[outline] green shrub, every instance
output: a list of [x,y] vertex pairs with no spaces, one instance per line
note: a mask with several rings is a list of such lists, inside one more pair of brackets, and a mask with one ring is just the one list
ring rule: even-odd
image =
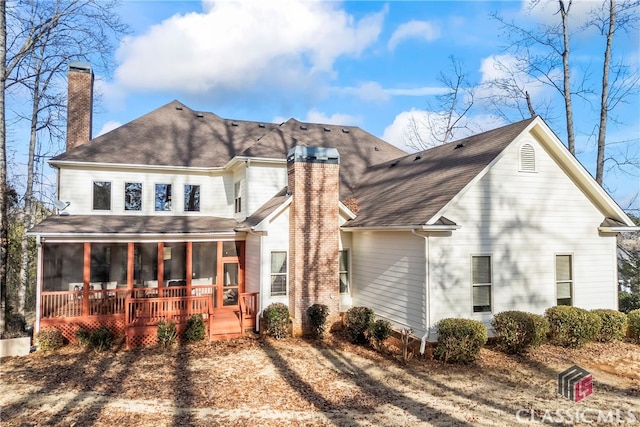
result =
[[263,314],[263,319],[266,333],[271,336],[277,339],[286,337],[289,333],[290,314],[287,306],[282,303],[273,303],[264,309]]
[[379,349],[382,343],[389,337],[393,334],[393,328],[391,323],[387,321],[382,319],[377,319],[371,326],[369,332],[370,336],[374,341]]
[[530,347],[539,345],[543,343],[549,330],[549,322],[542,316],[520,311],[505,311],[495,315],[492,321],[492,326],[495,332],[498,348],[502,351],[509,354],[520,354],[528,351]]
[[640,309],[630,311],[627,315],[627,323],[628,327],[627,330],[627,334],[630,339],[635,342],[640,343]]
[[362,344],[367,344],[369,341],[369,337],[367,334],[375,320],[375,314],[372,309],[365,307],[352,307],[346,312],[345,319],[345,328],[353,343]]
[[173,345],[176,341],[178,335],[175,322],[171,321],[165,321],[163,320],[158,323],[157,330],[157,336],[158,344],[163,348],[167,348]]
[[327,326],[327,320],[329,313],[329,309],[327,305],[321,304],[314,304],[307,309],[307,314],[309,321],[310,325],[311,335],[315,338],[322,338],[326,330]]
[[39,331],[38,336],[37,335],[40,350],[47,351],[56,350],[64,346],[64,338],[61,331],[57,329],[53,328],[46,328]]
[[625,291],[621,291],[618,296],[619,304],[619,310],[624,313],[628,313],[633,310],[640,309],[640,293],[636,293],[632,294]]
[[91,333],[85,329],[80,329],[75,332],[76,340],[77,338],[79,344],[85,347],[89,347],[90,343]]
[[468,363],[473,362],[479,353],[482,347],[486,344],[488,337],[487,329],[483,323],[475,320],[451,318],[443,319],[437,324],[438,338],[436,348],[434,352],[434,357],[438,360],[450,363]]
[[601,323],[601,327],[596,337],[596,340],[602,342],[609,342],[623,339],[627,317],[624,313],[616,310],[606,309],[597,309],[591,311],[600,317]]
[[572,347],[576,348],[581,346],[587,342],[595,340],[602,326],[602,322],[597,314],[579,308],[568,306],[556,306],[550,308],[545,311],[545,317],[549,322],[550,328],[549,337],[551,342],[556,345],[564,347]]
[[100,327],[91,333],[89,341],[92,348],[97,351],[105,351],[111,348],[114,342],[114,335],[108,328],[104,327]]
[[186,323],[184,337],[187,342],[194,342],[204,340],[206,333],[206,327],[202,316],[194,314],[195,315],[190,316]]

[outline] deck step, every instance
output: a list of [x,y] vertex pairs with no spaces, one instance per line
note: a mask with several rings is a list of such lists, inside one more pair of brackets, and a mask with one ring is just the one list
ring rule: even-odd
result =
[[242,334],[239,315],[239,312],[228,310],[216,310],[213,314],[210,325],[211,325],[211,336],[220,335],[229,335]]

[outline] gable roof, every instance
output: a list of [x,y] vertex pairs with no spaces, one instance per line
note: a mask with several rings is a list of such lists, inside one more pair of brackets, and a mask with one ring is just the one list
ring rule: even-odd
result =
[[340,190],[341,198],[348,198],[360,177],[369,166],[407,154],[400,149],[357,127],[307,123],[291,119],[279,125],[267,123],[224,119],[212,113],[193,111],[178,101],[172,101],[164,106],[75,148],[51,159],[50,164],[86,163],[203,168],[222,168],[235,157],[259,158],[286,161],[287,152],[296,145],[337,148],[341,155]]
[[359,209],[358,217],[347,223],[345,227],[373,227],[418,226],[425,225],[455,196],[497,157],[534,119],[532,118],[413,154],[370,167],[363,176],[360,185],[355,192]]

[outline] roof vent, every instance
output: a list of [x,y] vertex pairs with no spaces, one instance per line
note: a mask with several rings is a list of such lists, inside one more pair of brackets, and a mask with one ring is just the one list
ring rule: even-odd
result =
[[458,143],[455,147],[455,149],[463,148],[465,145],[465,143],[461,142],[462,143]]
[[422,157],[421,155],[416,155],[416,158],[415,156],[414,161],[420,160]]
[[330,128],[326,127],[323,128],[325,132],[329,132],[332,130]]
[[234,121],[232,121],[231,124],[232,126],[237,127],[238,125],[238,123]]
[[183,107],[182,106],[176,106],[176,108],[175,106],[176,110],[181,110],[179,111],[183,110]]
[[342,132],[344,133],[348,133],[350,132],[349,129],[343,128],[342,127]]
[[306,125],[300,125],[300,129],[302,130],[306,130],[308,129]]
[[390,165],[390,167],[395,167],[399,162],[399,160],[397,160],[393,161]]
[[197,113],[196,116],[200,118],[202,118],[204,116],[203,113]]
[[374,151],[380,151],[378,147],[376,145],[374,148]]
[[265,128],[265,124],[264,123],[260,123],[258,124],[259,128]]

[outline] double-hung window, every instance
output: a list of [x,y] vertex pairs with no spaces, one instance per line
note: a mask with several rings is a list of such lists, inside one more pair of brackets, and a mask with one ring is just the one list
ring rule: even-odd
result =
[[283,251],[273,251],[271,254],[271,296],[283,296],[287,294],[287,252]]
[[234,183],[234,198],[235,202],[234,213],[238,213],[242,212],[242,181],[238,181]]
[[487,312],[491,312],[492,308],[491,299],[492,276],[491,261],[491,256],[472,256],[472,282],[473,304],[473,313]]
[[340,289],[340,293],[344,294],[348,294],[350,292],[349,263],[349,252],[346,250],[340,250],[339,253],[339,267]]
[[111,182],[103,181],[93,181],[93,210],[111,210]]
[[155,184],[155,211],[172,211],[172,184]]
[[573,278],[572,277],[572,255],[556,255],[555,265],[556,273],[556,283],[557,305],[566,305],[571,306],[573,302],[572,297]]
[[142,208],[142,183],[136,183],[127,182],[125,185],[125,211],[140,211]]
[[184,200],[184,212],[196,212],[200,211],[200,185],[185,185]]

